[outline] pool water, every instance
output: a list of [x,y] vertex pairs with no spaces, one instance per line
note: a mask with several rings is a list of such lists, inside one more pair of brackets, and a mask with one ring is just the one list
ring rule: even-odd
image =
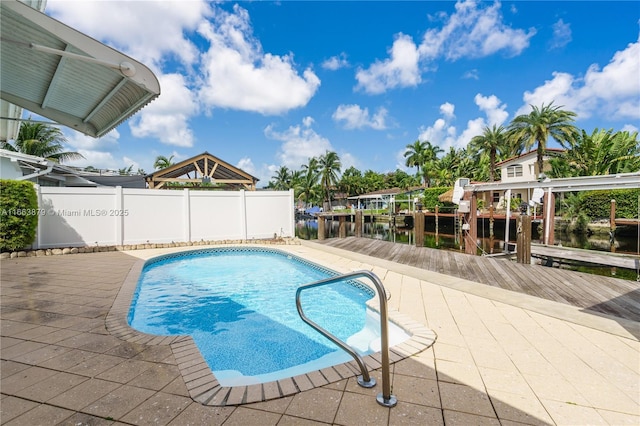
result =
[[[242,248],[201,250],[160,257],[147,262],[141,274],[129,313],[129,323],[133,328],[146,333],[161,335],[191,335],[221,385],[225,386],[244,385],[265,382],[304,373],[351,360],[351,357],[300,319],[295,304],[296,289],[301,285],[336,275],[334,272],[276,250]],[[379,317],[366,308],[366,301],[374,297],[374,291],[358,282],[351,281],[305,290],[301,296],[302,306],[307,316],[338,337],[352,345],[363,355],[379,350]],[[396,343],[409,337],[396,326],[392,332]]]

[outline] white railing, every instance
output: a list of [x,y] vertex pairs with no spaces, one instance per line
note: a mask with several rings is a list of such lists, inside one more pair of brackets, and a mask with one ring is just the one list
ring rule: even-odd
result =
[[98,188],[44,187],[36,185],[39,208],[38,234],[32,248],[74,247],[158,243],[261,239],[277,237],[291,237],[295,236],[294,221],[294,191],[210,191],[133,189],[118,187]]

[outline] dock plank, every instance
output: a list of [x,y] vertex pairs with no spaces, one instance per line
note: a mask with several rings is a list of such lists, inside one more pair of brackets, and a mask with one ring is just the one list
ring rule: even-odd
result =
[[317,242],[341,249],[449,275],[541,298],[571,305],[595,312],[602,313],[640,322],[640,284],[634,281],[536,265],[519,264],[506,259],[468,255],[463,253],[422,247],[367,238],[348,237],[327,239]]

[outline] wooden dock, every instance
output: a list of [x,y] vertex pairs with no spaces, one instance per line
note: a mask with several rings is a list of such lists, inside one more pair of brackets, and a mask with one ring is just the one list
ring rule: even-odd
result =
[[580,249],[555,246],[549,246],[537,244],[531,244],[531,254],[536,257],[540,257],[558,261],[564,260],[608,266],[637,270],[640,268],[640,257],[631,255],[611,253]]
[[469,255],[459,252],[434,249],[367,238],[347,237],[313,241],[321,244],[427,270],[458,277],[472,281],[575,306],[586,310],[640,322],[640,282],[600,276],[538,265],[529,265],[521,264],[505,259]]

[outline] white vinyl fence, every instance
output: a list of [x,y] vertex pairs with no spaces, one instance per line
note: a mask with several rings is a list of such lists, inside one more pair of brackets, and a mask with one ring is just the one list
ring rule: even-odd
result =
[[294,191],[211,191],[132,189],[119,187],[105,188],[36,187],[39,207],[39,217],[36,241],[33,248],[75,247],[159,243],[259,239],[294,236]]

